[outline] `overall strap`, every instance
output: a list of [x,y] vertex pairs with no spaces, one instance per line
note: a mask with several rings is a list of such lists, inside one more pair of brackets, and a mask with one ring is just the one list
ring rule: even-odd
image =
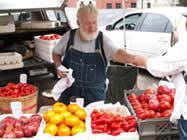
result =
[[67,52],[72,44],[73,46],[74,44],[74,38],[76,30],[77,29],[74,29],[70,31],[70,36],[68,41],[67,46],[65,53],[67,53]]
[[100,46],[101,51],[102,55],[102,56],[104,60],[105,65],[107,65],[107,62],[105,54],[103,47],[103,34],[100,30],[99,33],[96,39],[95,46],[96,44],[95,48],[98,49],[100,49],[98,47]]

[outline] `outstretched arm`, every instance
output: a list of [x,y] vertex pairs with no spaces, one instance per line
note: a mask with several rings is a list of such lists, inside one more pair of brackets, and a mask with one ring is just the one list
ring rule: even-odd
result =
[[137,55],[133,55],[128,53],[124,50],[122,49],[118,49],[116,53],[113,54],[112,59],[116,61],[121,63],[125,63],[134,64],[134,65],[146,68],[146,63],[148,58],[145,56]]

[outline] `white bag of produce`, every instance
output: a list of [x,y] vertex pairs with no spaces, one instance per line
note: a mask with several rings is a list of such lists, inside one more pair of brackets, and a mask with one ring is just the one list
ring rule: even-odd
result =
[[60,97],[64,90],[68,88],[72,85],[75,80],[72,76],[73,71],[72,69],[68,69],[61,65],[58,69],[62,71],[62,72],[66,72],[67,74],[67,75],[65,78],[61,78],[55,85],[52,90],[52,95],[56,102],[57,101],[58,101]]

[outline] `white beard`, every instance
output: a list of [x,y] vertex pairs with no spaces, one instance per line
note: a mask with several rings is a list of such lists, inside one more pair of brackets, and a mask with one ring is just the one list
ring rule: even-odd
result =
[[85,40],[87,40],[87,41],[96,39],[96,38],[98,35],[99,31],[98,30],[95,32],[91,34],[89,34],[85,33],[80,27],[80,33]]

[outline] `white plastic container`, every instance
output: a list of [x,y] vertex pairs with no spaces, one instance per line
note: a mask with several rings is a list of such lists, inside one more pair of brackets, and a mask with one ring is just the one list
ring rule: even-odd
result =
[[[46,40],[40,39],[40,36],[35,36],[34,38],[34,42],[35,50],[34,55],[48,62],[54,63],[53,62],[52,55],[52,51],[53,49],[56,45],[60,39],[52,40]],[[51,36],[54,34],[49,34],[51,35],[44,35],[47,36]]]
[[[109,135],[104,133],[98,134],[94,134],[92,133],[91,124],[91,119],[92,118],[88,117],[86,119],[86,129],[87,135],[90,137],[87,139],[92,140],[139,140],[139,135],[137,131],[133,132],[129,132],[121,133],[120,135],[116,136]],[[87,112],[87,116],[91,116],[90,115],[93,110],[94,109],[103,110],[105,112],[109,113],[118,114],[122,116],[126,116],[131,114],[130,113],[126,106],[122,106],[119,104],[102,104],[102,102],[96,102],[91,104],[86,107]]]

